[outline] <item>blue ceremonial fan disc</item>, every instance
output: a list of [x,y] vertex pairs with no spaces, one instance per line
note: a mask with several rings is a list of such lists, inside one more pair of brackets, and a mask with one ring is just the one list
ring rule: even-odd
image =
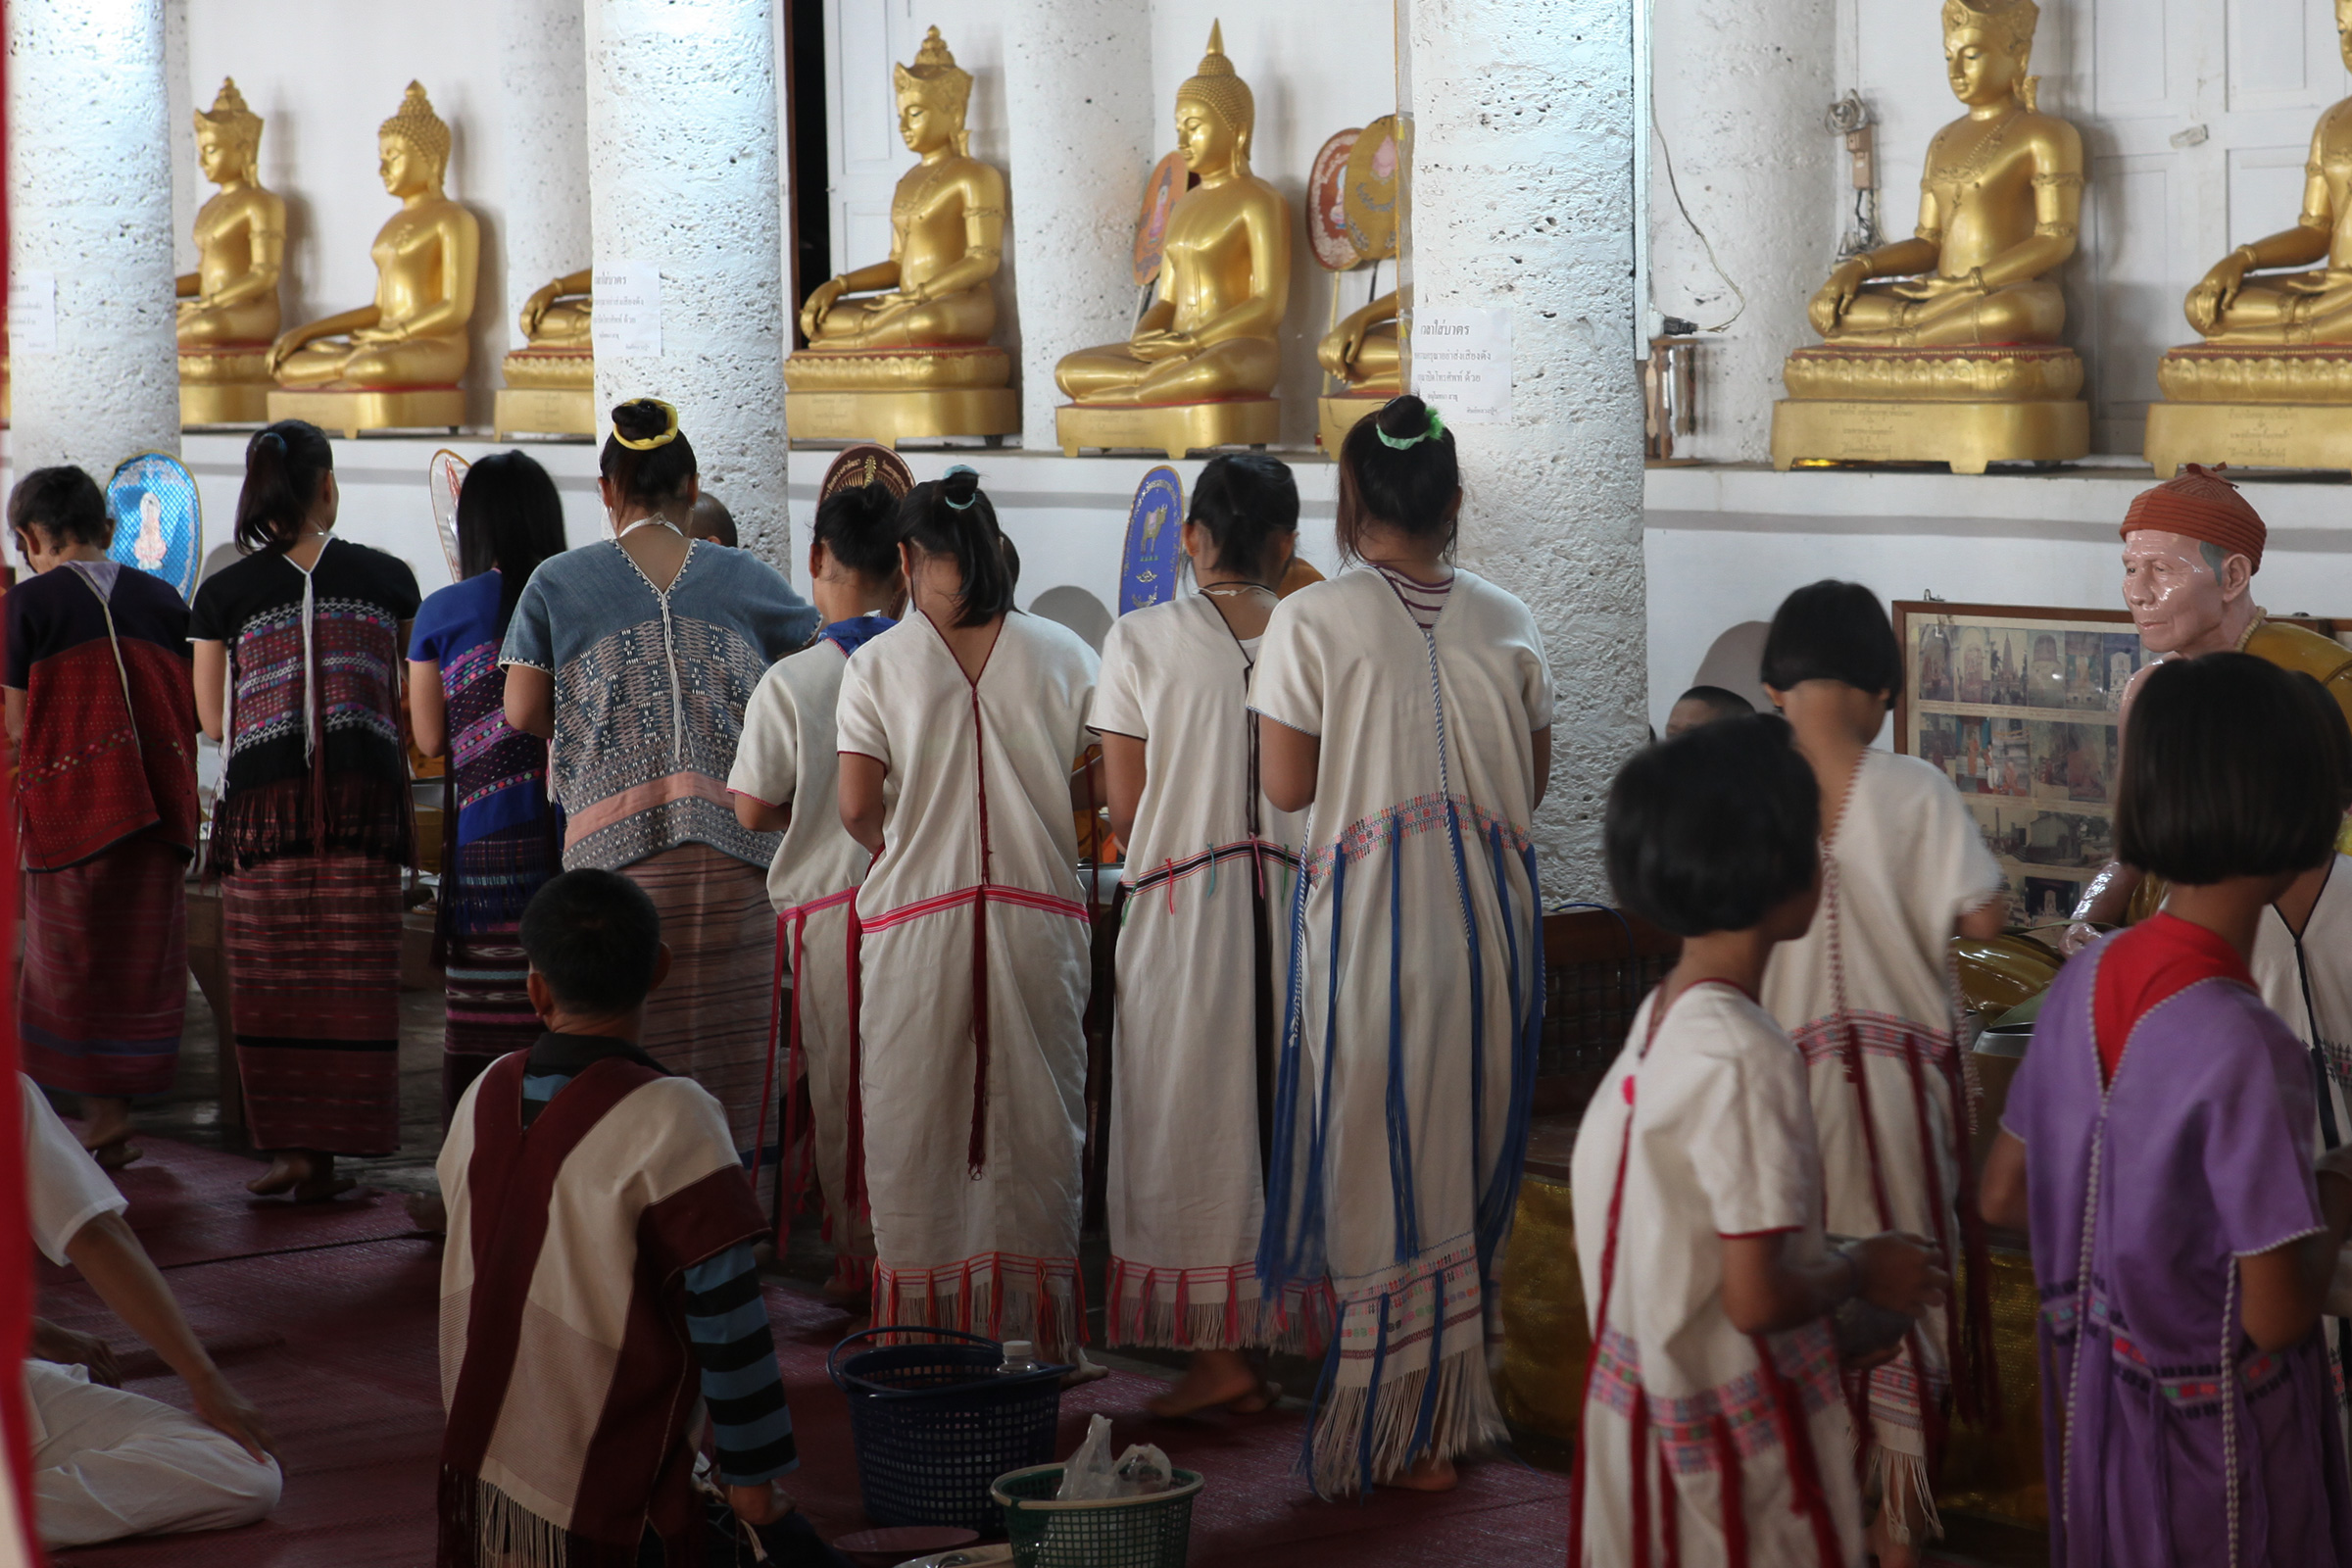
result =
[[1184,515],[1181,480],[1174,468],[1164,466],[1150,469],[1137,490],[1131,509],[1123,553],[1118,611],[1120,614],[1166,601],[1174,596],[1181,559],[1181,527]]
[[107,484],[106,497],[115,531],[108,553],[111,560],[155,575],[172,584],[184,599],[193,599],[203,557],[200,499],[191,473],[178,460],[165,453],[139,453],[119,466]]

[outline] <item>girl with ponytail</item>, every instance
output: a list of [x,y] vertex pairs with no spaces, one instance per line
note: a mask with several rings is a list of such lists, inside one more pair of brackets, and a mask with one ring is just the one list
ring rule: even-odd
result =
[[1265,802],[1248,696],[1250,673],[1297,545],[1298,490],[1289,466],[1261,454],[1212,458],[1197,481],[1181,536],[1200,591],[1122,615],[1107,634],[1092,726],[1102,737],[1111,828],[1128,848],[1120,903],[1108,1206],[1107,1342],[1192,1350],[1188,1376],[1152,1408],[1166,1417],[1216,1405],[1262,1410],[1275,1395],[1245,1353],[1273,1348],[1314,1354],[1328,1337],[1330,1298],[1317,1280],[1283,1295],[1263,1292],[1255,1272],[1280,1000],[1287,992],[1287,893],[1296,876],[1298,820]]
[[900,507],[894,531],[914,612],[857,651],[844,673],[837,713],[842,825],[875,859],[856,899],[862,1105],[863,1171],[876,1250],[874,1321],[944,1325],[1035,1343],[1048,1358],[1083,1364],[1078,1260],[1085,1057],[1082,1017],[1090,987],[1090,910],[1078,879],[1074,808],[1092,805],[1092,774],[1076,789],[1098,663],[1087,644],[1055,622],[1011,612],[1011,581],[993,509],[970,468],[914,486]]
[[[850,905],[872,858],[842,827],[838,804],[839,756],[834,716],[847,665],[862,646],[897,623],[907,596],[897,546],[898,495],[879,480],[830,495],[819,503],[808,563],[812,597],[824,623],[815,644],[771,665],[752,696],[728,784],[738,820],[750,831],[780,834],[766,882],[776,915],[779,969],[794,976],[779,1024],[790,1061],[781,1078],[787,1102],[799,1106],[789,1088],[806,1070],[817,1178],[837,1265],[827,1292],[845,1302],[862,1299],[869,1291],[874,1248],[862,1201],[863,1173],[855,1122],[860,1117],[849,953],[855,930]],[[778,1216],[780,1252],[788,1220],[799,1208],[800,1169],[790,1166]],[[797,1129],[786,1128],[779,1147],[792,1151]]]
[[[1312,1442],[1312,1478],[1326,1495],[1389,1483],[1434,1491],[1453,1485],[1453,1457],[1503,1438],[1487,1369],[1494,1292],[1516,1199],[1543,1007],[1541,906],[1531,829],[1549,772],[1550,674],[1533,615],[1505,590],[1449,564],[1462,498],[1454,442],[1435,410],[1405,395],[1359,421],[1342,445],[1337,535],[1354,569],[1293,594],[1273,611],[1252,677],[1264,794],[1275,808],[1310,812],[1291,937],[1298,976],[1288,992],[1258,1276],[1266,1292],[1332,1282],[1338,1331]],[[1340,1356],[1338,1348],[1382,1345],[1387,1354]],[[1400,1343],[1400,1324],[1431,1329]]]
[[686,531],[702,481],[695,453],[671,405],[642,397],[616,406],[599,466],[610,536],[543,561],[521,590],[500,653],[505,719],[514,730],[552,742],[552,791],[564,813],[563,869],[613,869],[639,883],[658,906],[674,963],[669,979],[649,997],[642,1047],[668,1070],[694,1079],[725,1106],[737,1150],[746,1155],[775,1136],[778,1118],[762,1109],[770,996],[770,915],[762,885],[777,840],[739,823],[726,790],[748,701],[771,663],[808,643],[817,615],[757,553],[688,538]]
[[444,843],[435,933],[445,960],[446,1016],[442,1069],[444,1125],[470,1081],[499,1056],[533,1045],[543,1028],[526,996],[527,964],[520,946],[519,919],[532,895],[560,869],[560,821],[545,798],[546,743],[504,722],[505,674],[496,661],[512,614],[537,566],[565,549],[562,502],[547,470],[521,451],[505,451],[475,461],[466,475],[456,510],[462,580],[429,595],[418,612],[409,648],[411,706],[416,746],[427,758],[455,752],[444,775]]
[[279,420],[252,438],[236,514],[236,540],[245,556],[201,584],[191,612],[196,706],[204,730],[224,746],[224,775],[208,850],[221,884],[236,1056],[252,1138],[274,1158],[250,1190],[317,1201],[352,1185],[334,1177],[334,1156],[392,1154],[400,1145],[397,1062],[403,868],[414,860],[414,832],[403,720],[402,657],[420,600],[414,572],[396,557],[333,536],[339,499],[327,437],[307,421]]

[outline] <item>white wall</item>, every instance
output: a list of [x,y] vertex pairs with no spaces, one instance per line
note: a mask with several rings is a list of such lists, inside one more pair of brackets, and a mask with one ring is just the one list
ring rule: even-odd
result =
[[[262,182],[287,200],[289,236],[281,300],[287,326],[371,303],[377,274],[368,252],[375,233],[398,207],[377,178],[377,126],[397,111],[409,80],[420,80],[454,139],[445,191],[480,220],[483,253],[467,378],[469,422],[487,425],[499,360],[512,345],[504,267],[506,183],[500,156],[500,95],[495,32],[477,0],[408,0],[390,7],[368,0],[185,0],[190,101],[209,107],[223,75],[234,76],[250,107],[266,119],[261,161]],[[193,189],[199,203],[215,188],[198,178]]]

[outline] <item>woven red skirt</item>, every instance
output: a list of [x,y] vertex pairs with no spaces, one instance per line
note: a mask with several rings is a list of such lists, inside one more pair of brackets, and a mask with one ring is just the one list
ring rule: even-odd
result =
[[397,1152],[400,1143],[398,1050],[402,921],[401,869],[395,862],[356,853],[285,856],[225,877],[221,885],[236,1051],[252,1140],[260,1150],[307,1149],[358,1156]]
[[135,838],[68,870],[24,873],[25,922],[20,999],[24,1071],[40,1085],[73,1093],[123,1097],[161,1093],[172,1085],[184,1020],[188,977],[184,882],[188,857],[174,846]]

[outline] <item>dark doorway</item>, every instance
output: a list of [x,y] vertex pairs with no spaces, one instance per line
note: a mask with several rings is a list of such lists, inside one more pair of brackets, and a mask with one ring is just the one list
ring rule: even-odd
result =
[[797,321],[800,304],[831,274],[829,166],[822,0],[785,0],[785,65],[790,112],[787,140],[791,204],[792,270],[789,331],[795,349],[805,346]]

